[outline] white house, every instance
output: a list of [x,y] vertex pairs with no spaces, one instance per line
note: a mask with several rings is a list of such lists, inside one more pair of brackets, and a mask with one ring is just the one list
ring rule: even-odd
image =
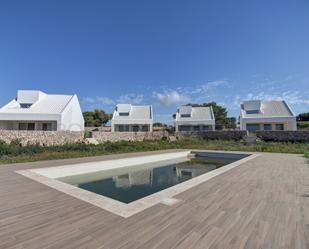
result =
[[54,95],[43,93],[45,92],[30,90],[19,90],[17,93],[17,97],[4,106],[0,110],[0,130],[29,130],[64,131],[84,131],[84,120],[78,99],[76,95]]
[[252,100],[248,101],[244,101],[241,105],[240,122],[240,130],[247,130],[250,132],[254,132],[258,130],[297,130],[296,116],[288,105],[285,101],[269,101]]
[[175,121],[176,132],[181,131],[206,131],[215,130],[215,119],[212,107],[199,107],[185,106],[181,106],[177,111]]
[[153,132],[153,111],[151,105],[141,105],[121,104],[117,104],[111,122],[112,132]]

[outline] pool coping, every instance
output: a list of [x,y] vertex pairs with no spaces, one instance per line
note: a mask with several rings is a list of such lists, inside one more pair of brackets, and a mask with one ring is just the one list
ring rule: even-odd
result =
[[[15,172],[28,178],[45,185],[76,198],[96,206],[124,218],[127,218],[140,212],[157,204],[162,204],[171,206],[182,200],[174,197],[177,195],[209,180],[259,156],[261,154],[255,153],[222,151],[200,150],[193,150],[187,150],[190,152],[194,151],[199,152],[212,152],[230,154],[240,154],[249,155],[249,156],[214,170],[168,188],[132,202],[127,204],[108,197],[97,194],[77,187],[40,174],[36,172],[38,169],[19,170]],[[62,167],[62,166],[49,167],[51,168]],[[135,157],[138,158],[143,157],[143,155]]]

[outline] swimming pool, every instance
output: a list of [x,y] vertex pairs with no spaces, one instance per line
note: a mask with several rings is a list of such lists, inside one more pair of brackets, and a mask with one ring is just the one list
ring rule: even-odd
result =
[[159,153],[152,152],[154,154],[107,160],[101,160],[93,162],[75,164],[44,168],[16,171],[18,173],[43,184],[108,211],[123,217],[128,217],[159,203],[167,205],[173,205],[180,201],[177,195],[198,185],[205,182],[214,177],[240,165],[245,162],[259,155],[257,154],[226,152],[217,152],[188,150],[186,151]]
[[105,170],[92,173],[57,178],[57,180],[64,182],[95,193],[101,195],[126,203],[132,202],[144,197],[155,193],[188,180],[216,169],[235,161],[236,159],[207,158],[201,157],[191,159],[187,157],[187,158],[170,160],[155,164],[151,163],[119,169]]

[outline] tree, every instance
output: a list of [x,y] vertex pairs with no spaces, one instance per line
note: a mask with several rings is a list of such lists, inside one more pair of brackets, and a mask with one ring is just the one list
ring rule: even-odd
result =
[[106,124],[112,117],[112,114],[108,113],[107,114],[104,110],[96,109],[93,111],[89,111],[83,112],[83,114],[85,122],[85,126],[88,127],[99,127]]
[[297,116],[297,121],[309,121],[309,112],[307,113],[302,113]]
[[226,128],[232,129],[236,129],[237,125],[236,118],[234,117],[229,117],[227,118],[228,122],[226,126]]

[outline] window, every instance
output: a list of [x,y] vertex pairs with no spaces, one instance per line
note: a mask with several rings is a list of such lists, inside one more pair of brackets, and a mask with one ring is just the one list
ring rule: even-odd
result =
[[143,133],[144,132],[148,132],[149,130],[148,125],[143,125],[142,128]]
[[121,112],[120,111],[119,116],[129,116],[129,112]]
[[27,103],[20,103],[20,107],[24,109],[30,108],[32,105],[33,104]]
[[200,126],[193,126],[193,130],[196,131],[200,131]]
[[27,123],[19,123],[19,130],[27,130],[28,126]]
[[119,125],[118,127],[118,131],[121,132],[125,131],[124,130],[124,126],[123,125]]
[[35,130],[35,123],[19,123],[19,130]]
[[28,130],[35,130],[35,123],[28,123]]
[[183,126],[179,126],[179,131],[191,131],[191,127],[190,126],[186,126],[182,125]]
[[191,116],[191,114],[181,114],[181,117],[184,118],[190,118]]
[[248,110],[247,109],[246,114],[259,114],[260,111],[258,110]]
[[52,124],[50,123],[43,123],[42,126],[42,130],[45,131],[51,131],[52,129]]
[[276,124],[276,130],[282,131],[283,129],[284,131],[284,124]]
[[207,125],[209,126],[205,125],[204,125],[202,128],[203,131],[207,131],[212,130],[212,126]]
[[132,129],[134,133],[135,132],[138,132],[139,130],[139,126],[137,125],[133,125]]
[[258,124],[247,124],[246,126],[248,131],[253,133],[259,130],[260,130],[260,125]]
[[264,124],[263,127],[265,128],[263,128],[265,131],[270,130],[272,130],[272,124]]

